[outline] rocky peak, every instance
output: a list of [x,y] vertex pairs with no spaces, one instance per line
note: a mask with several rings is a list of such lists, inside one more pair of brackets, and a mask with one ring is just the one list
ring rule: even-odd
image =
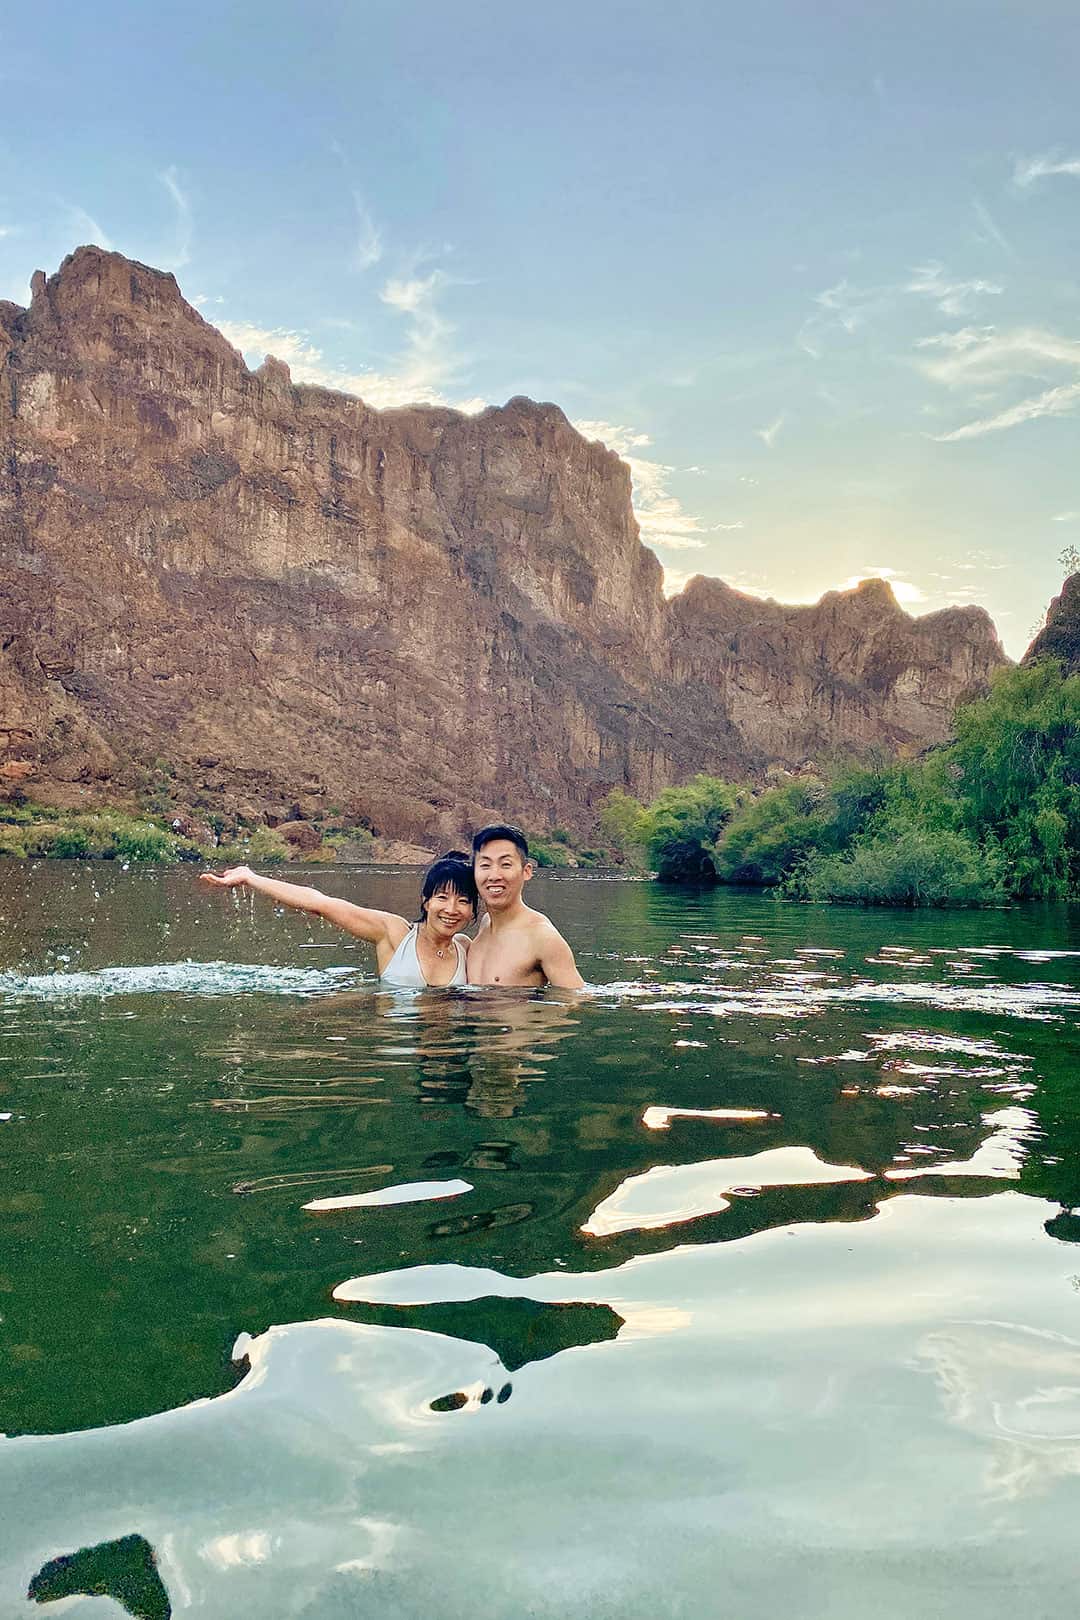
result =
[[1067,673],[1080,672],[1080,572],[1067,577],[1060,594],[1051,601],[1045,624],[1024,655],[1022,662],[1028,664],[1043,656],[1060,659]]
[[47,278],[39,269],[31,279],[31,301],[26,325],[29,338],[38,340],[43,357],[58,348],[69,361],[101,362],[113,355],[131,361],[137,348],[150,349],[159,344],[202,349],[226,366],[244,370],[242,359],[225,340],[182,296],[174,276],[94,246],[81,246],[65,258],[55,275]]

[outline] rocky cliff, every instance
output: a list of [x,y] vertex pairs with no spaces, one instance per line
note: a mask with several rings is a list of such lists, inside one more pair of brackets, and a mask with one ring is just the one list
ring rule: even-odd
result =
[[946,736],[956,700],[980,688],[1003,655],[987,615],[973,607],[911,620],[879,581],[798,609],[760,601],[703,578],[665,603],[658,561],[638,540],[626,464],[576,432],[558,408],[519,399],[472,417],[428,406],[378,412],[356,399],[292,383],[286,366],[271,359],[255,372],[182,297],[172,277],[95,248],[78,249],[51,279],[35,275],[29,310],[0,302],[0,781],[52,802],[136,798],[152,782],[179,807],[254,817],[336,805],[390,834],[443,840],[497,811],[534,826],[589,827],[597,801],[617,783],[644,797],[699,770],[754,776],[765,767],[873,745],[915,749]]
[[1046,622],[1024,655],[1021,663],[1028,664],[1039,658],[1048,657],[1059,659],[1068,674],[1080,672],[1080,572],[1065,579],[1060,595],[1052,599],[1047,613]]

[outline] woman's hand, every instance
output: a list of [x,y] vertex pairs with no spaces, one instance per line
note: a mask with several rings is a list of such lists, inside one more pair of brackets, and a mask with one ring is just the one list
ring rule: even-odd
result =
[[232,888],[249,884],[255,875],[246,864],[228,869],[220,875],[205,872],[200,874],[200,880],[210,885],[223,888]]

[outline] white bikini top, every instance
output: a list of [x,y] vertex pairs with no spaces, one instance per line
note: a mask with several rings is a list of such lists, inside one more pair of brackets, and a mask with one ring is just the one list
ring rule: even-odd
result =
[[457,955],[457,962],[453,976],[445,986],[430,986],[424,976],[417,955],[416,942],[419,924],[413,924],[408,933],[399,945],[381,975],[382,983],[398,987],[420,989],[429,987],[442,988],[465,985],[467,981],[467,961],[465,944],[459,936],[454,936],[452,941]]

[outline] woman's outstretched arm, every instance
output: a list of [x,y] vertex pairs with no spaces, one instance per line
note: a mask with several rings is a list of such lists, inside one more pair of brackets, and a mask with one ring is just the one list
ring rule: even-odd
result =
[[396,914],[359,906],[345,900],[327,895],[315,888],[266,877],[243,865],[229,869],[219,875],[203,873],[200,880],[217,888],[247,888],[268,898],[278,905],[315,915],[353,935],[376,946],[385,941],[393,951],[408,932],[409,925],[405,919]]

